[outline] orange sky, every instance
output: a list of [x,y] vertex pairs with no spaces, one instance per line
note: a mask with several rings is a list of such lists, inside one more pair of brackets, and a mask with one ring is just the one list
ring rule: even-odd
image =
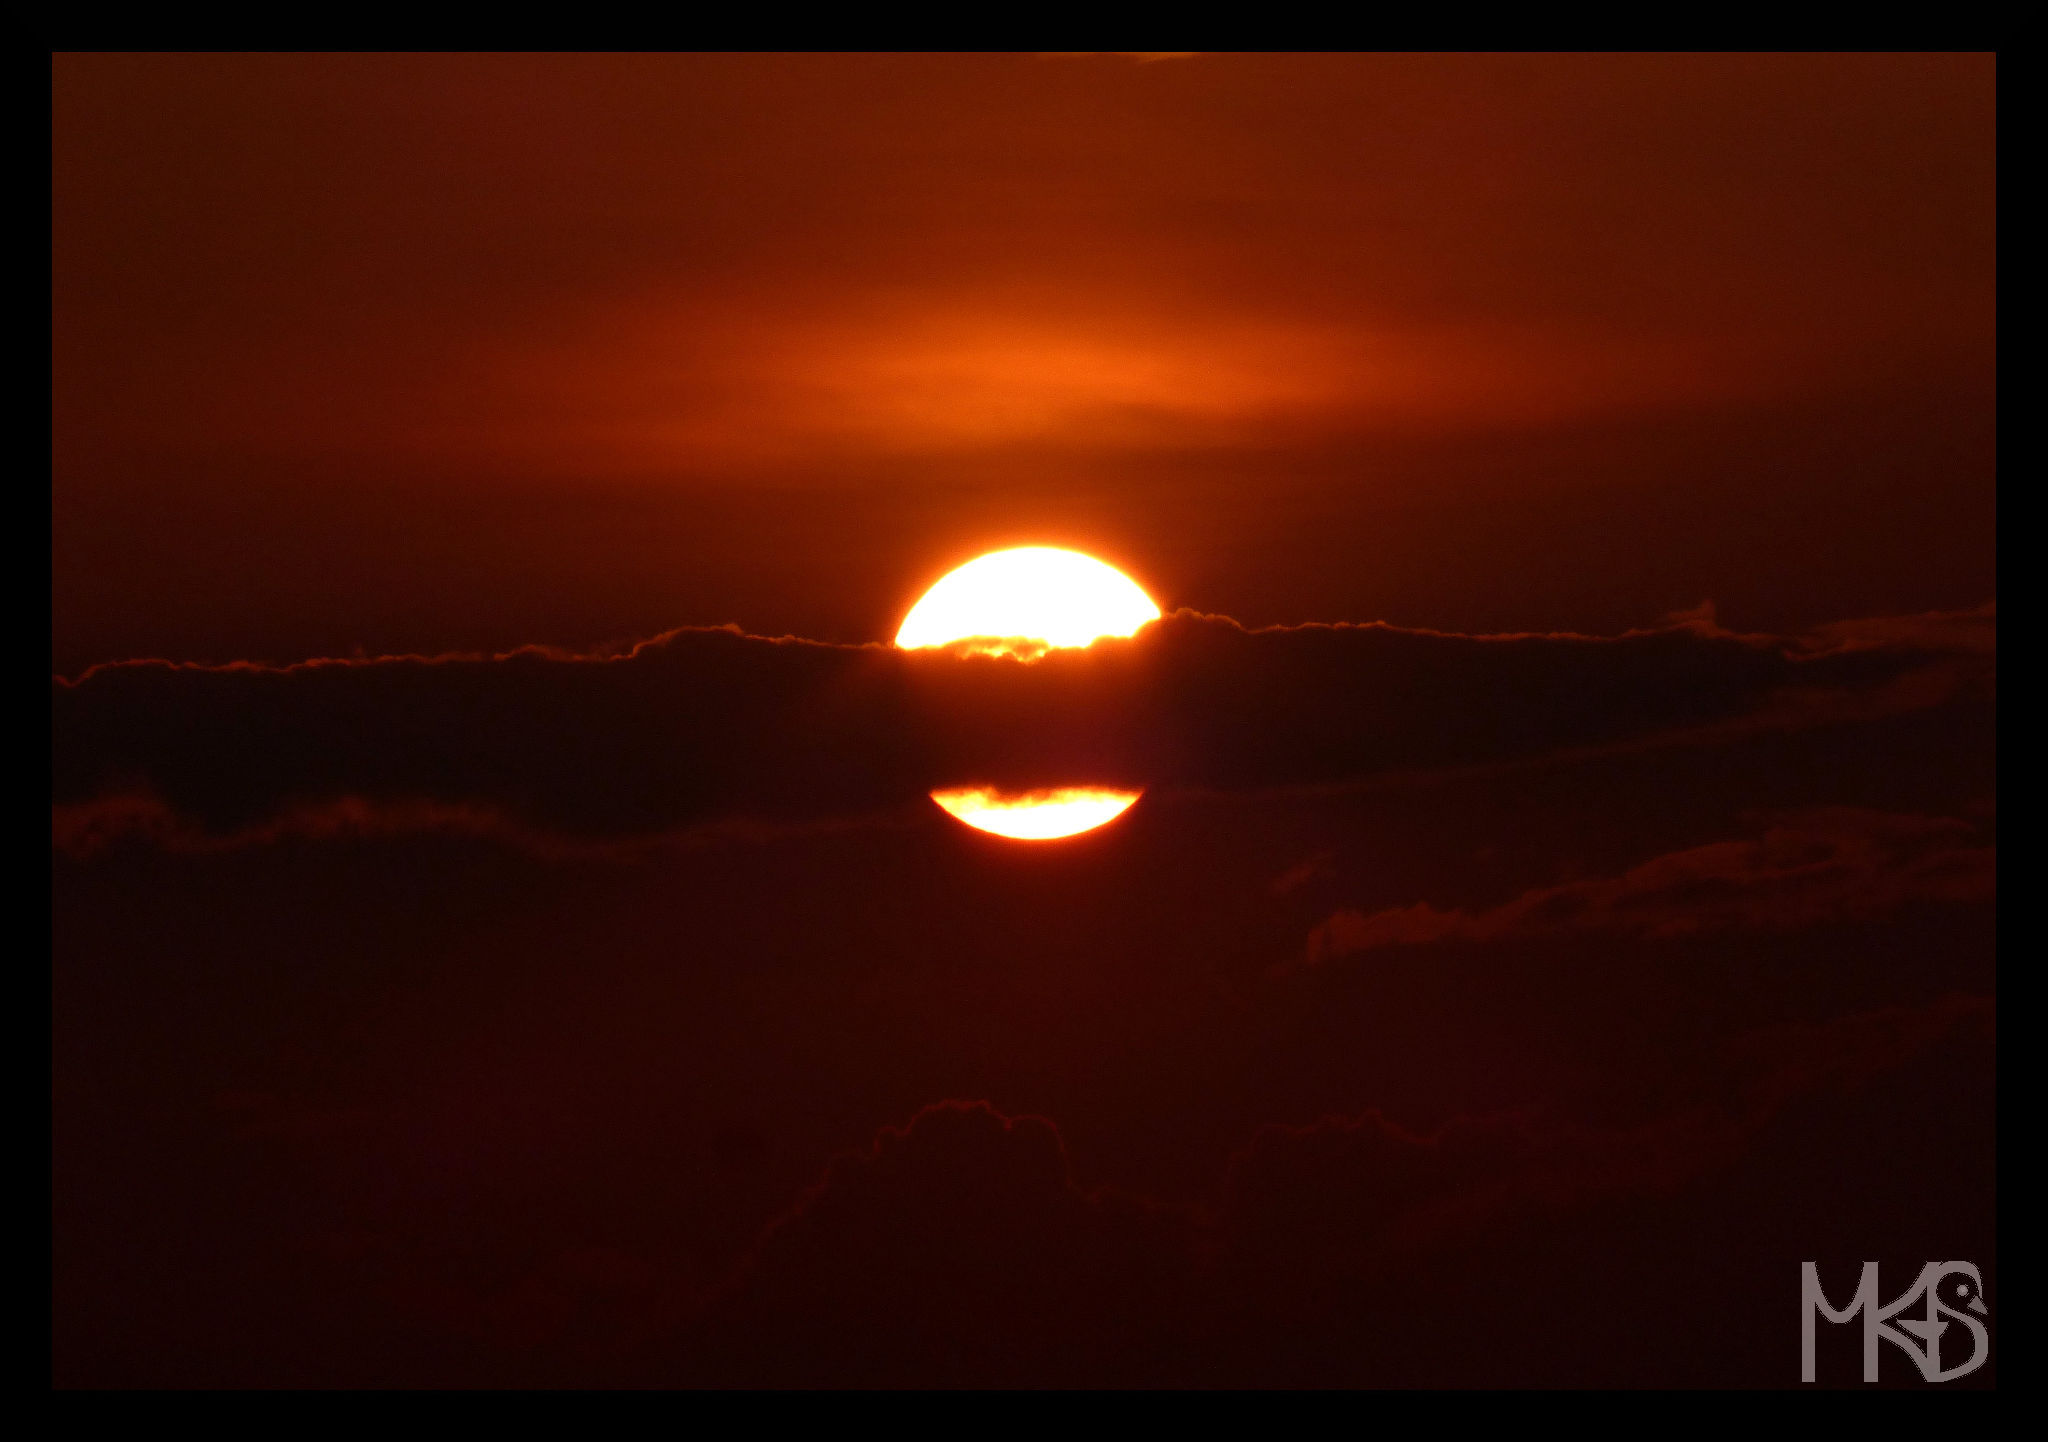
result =
[[[1803,470],[1812,509],[1840,516],[1877,469],[1906,469],[1876,502],[1918,535],[1942,595],[1899,595],[1899,606],[1975,603],[1989,593],[1988,474],[1993,287],[1993,64],[1988,57],[1196,57],[1140,63],[1123,57],[58,57],[55,69],[56,650],[81,662],[124,651],[450,644],[557,624],[559,641],[720,619],[851,635],[877,626],[910,578],[997,540],[1083,541],[1137,558],[1174,602],[1245,610],[1290,537],[1334,531],[1381,554],[1376,573],[1460,573],[1485,616],[1446,617],[1451,583],[1308,588],[1263,618],[1569,623],[1568,577],[1483,538],[1446,548],[1458,508],[1508,508],[1511,534],[1552,533],[1585,486],[1691,486],[1684,507],[1740,506],[1760,473]],[[1668,536],[1640,534],[1685,579],[1666,596],[1631,584],[1601,602],[1600,622],[1710,597],[1741,606],[1746,584]],[[1622,432],[1702,423],[1726,454],[1682,484],[1643,473]],[[1901,541],[1864,516],[1845,539],[1873,600]],[[593,503],[632,515],[608,531],[553,515]],[[1841,445],[1872,411],[1911,432]],[[1827,620],[1824,595],[1754,600]],[[1722,525],[1784,536],[1783,508]],[[127,624],[145,584],[160,594],[157,625]],[[816,535],[792,531],[792,493],[811,493]],[[1334,576],[1332,557],[1302,554],[1278,569]],[[1171,497],[1199,498],[1202,522],[1161,517]],[[264,632],[233,610],[297,618]]]

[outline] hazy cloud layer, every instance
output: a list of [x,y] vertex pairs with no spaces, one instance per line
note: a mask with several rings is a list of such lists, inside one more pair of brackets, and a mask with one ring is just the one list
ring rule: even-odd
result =
[[1490,940],[1573,931],[1606,931],[1655,939],[1734,929],[1783,929],[1822,922],[1870,919],[1914,901],[1978,902],[1993,899],[1996,883],[1996,851],[1970,823],[1954,818],[1898,815],[1847,807],[1816,808],[1782,818],[1756,839],[1717,842],[1653,858],[1621,874],[1532,889],[1504,905],[1483,910],[1439,909],[1425,901],[1368,913],[1342,908],[1312,932],[1307,945],[1310,963],[1391,946]]
[[1963,686],[1989,684],[1988,611],[1848,626],[1818,637],[1735,636],[1699,618],[1612,638],[1559,635],[1462,636],[1373,624],[1247,629],[1228,619],[1180,611],[1139,635],[1034,662],[754,637],[729,629],[678,630],[618,654],[582,656],[533,648],[502,656],[313,661],[284,668],[125,662],[53,682],[53,790],[60,840],[189,825],[216,837],[298,816],[350,816],[338,803],[403,806],[379,824],[477,825],[481,816],[582,837],[632,837],[714,822],[805,823],[907,807],[936,786],[1101,784],[1226,790],[1342,784],[1397,773],[1497,764],[1676,735],[1846,721],[1941,703]]

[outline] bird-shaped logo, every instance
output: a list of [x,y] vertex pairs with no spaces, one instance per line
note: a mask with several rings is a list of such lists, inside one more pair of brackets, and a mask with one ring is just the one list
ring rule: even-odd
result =
[[[1950,1381],[1978,1369],[1989,1352],[1988,1329],[1976,1317],[1988,1316],[1980,1273],[1973,1264],[1965,1262],[1926,1263],[1912,1288],[1876,1313],[1880,1334],[1906,1350],[1927,1382]],[[1941,1340],[1951,1325],[1950,1318],[1964,1326],[1972,1338],[1970,1357],[1945,1370],[1941,1365]],[[1923,1315],[1898,1317],[1917,1303],[1924,1303]],[[1921,1339],[1918,1347],[1902,1333]]]

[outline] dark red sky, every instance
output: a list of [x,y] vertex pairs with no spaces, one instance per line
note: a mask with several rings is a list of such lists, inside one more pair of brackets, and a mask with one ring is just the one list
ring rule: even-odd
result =
[[[1995,1305],[1995,64],[1989,56],[1200,56],[56,56],[53,71],[53,1320],[59,1385],[1797,1385],[1799,1263],[1818,1259],[1838,1293],[1875,1257],[1888,1300],[1930,1259],[1974,1261]],[[1127,568],[1171,614],[1136,637],[1027,664],[877,648],[926,584],[986,548],[1072,544]],[[1143,785],[1121,821],[1070,843],[1018,844],[967,832],[924,799],[931,786],[973,782]],[[1860,1386],[1854,1328],[1828,1329],[1823,1383]],[[1922,1385],[1894,1346],[1883,1381]]]

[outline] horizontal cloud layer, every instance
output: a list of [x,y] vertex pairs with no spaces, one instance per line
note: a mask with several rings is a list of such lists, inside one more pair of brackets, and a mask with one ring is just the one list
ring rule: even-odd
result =
[[715,821],[810,822],[891,810],[942,786],[984,784],[1013,788],[1082,784],[1225,790],[1338,785],[1396,773],[1499,764],[1662,738],[1850,720],[1938,703],[1990,676],[1990,609],[1884,624],[1850,623],[1805,638],[1735,635],[1700,617],[1612,638],[1559,635],[1464,636],[1370,624],[1247,629],[1228,619],[1181,611],[1124,640],[1032,661],[754,637],[730,628],[678,630],[615,654],[578,655],[535,648],[498,656],[313,661],[286,667],[125,662],[53,682],[53,792],[62,834],[88,836],[175,816],[217,837],[344,802],[397,807],[402,818],[495,817],[561,835],[642,836]]
[[1387,947],[1450,941],[1485,941],[1569,931],[1605,931],[1652,938],[1670,938],[1705,931],[1782,928],[1883,915],[1913,901],[1989,901],[1995,893],[1996,851],[1964,820],[1830,807],[1784,816],[1758,839],[1718,842],[1656,857],[1621,874],[1533,889],[1500,906],[1476,911],[1438,909],[1426,902],[1371,912],[1340,909],[1309,935],[1310,962]]

